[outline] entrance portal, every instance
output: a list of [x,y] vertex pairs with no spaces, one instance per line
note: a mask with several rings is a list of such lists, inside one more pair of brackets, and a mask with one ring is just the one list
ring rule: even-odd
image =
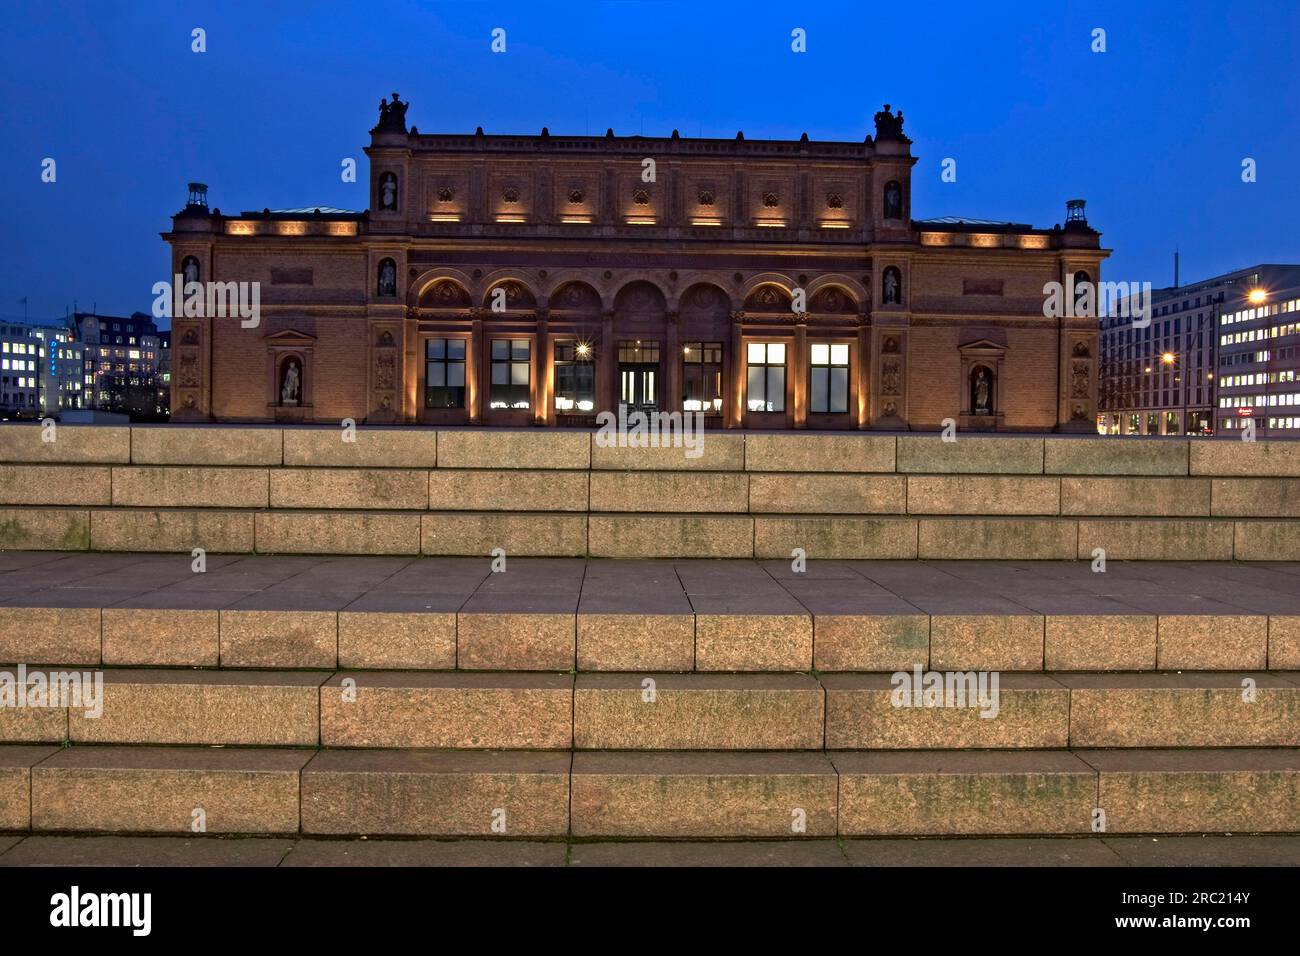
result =
[[659,406],[658,397],[660,362],[659,342],[655,341],[619,341],[619,357],[620,403],[626,405],[629,411],[638,410],[648,412],[657,410]]

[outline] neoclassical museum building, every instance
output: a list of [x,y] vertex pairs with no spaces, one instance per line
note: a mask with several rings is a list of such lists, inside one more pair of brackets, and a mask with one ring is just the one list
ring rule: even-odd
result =
[[173,316],[172,420],[585,426],[602,410],[704,411],[707,425],[730,428],[939,429],[949,417],[965,430],[1096,430],[1097,319],[1044,315],[1045,283],[1098,282],[1104,250],[1075,200],[1063,225],[1046,228],[989,220],[912,218],[912,156],[901,113],[877,112],[874,135],[860,142],[836,142],[624,136],[426,134],[406,125],[407,104],[392,94],[370,134],[370,209],[359,213],[324,207],[224,213],[207,207],[206,186],[191,184],[190,199],[164,236],[172,251],[172,273],[200,283],[260,283],[260,322],[193,314]]

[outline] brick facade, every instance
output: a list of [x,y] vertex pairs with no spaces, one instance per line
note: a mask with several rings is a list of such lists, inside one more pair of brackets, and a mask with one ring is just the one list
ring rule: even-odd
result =
[[[1044,285],[1083,273],[1095,283],[1107,252],[1082,218],[1046,230],[1005,222],[911,218],[911,155],[900,114],[877,113],[876,134],[861,143],[624,137],[425,135],[405,125],[406,104],[393,99],[370,134],[370,211],[270,210],[229,215],[192,200],[163,235],[172,248],[173,274],[198,273],[199,282],[259,282],[261,315],[255,328],[232,317],[174,316],[173,416],[177,420],[538,425],[584,425],[621,402],[661,411],[704,410],[716,427],[937,429],[948,417],[973,430],[1091,430],[1096,416],[1096,319],[1044,317]],[[284,388],[290,366],[297,387]]]

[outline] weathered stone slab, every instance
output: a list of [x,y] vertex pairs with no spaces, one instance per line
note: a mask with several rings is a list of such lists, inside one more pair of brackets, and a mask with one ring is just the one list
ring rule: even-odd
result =
[[1049,474],[1082,475],[1187,475],[1189,467],[1188,439],[1151,439],[1111,436],[1098,438],[1064,438],[1050,437],[1045,439],[1045,472]]
[[437,432],[431,429],[388,429],[357,425],[354,434],[355,441],[343,441],[343,428],[284,428],[284,465],[289,466],[327,467],[332,466],[355,467],[432,468],[437,464]]
[[0,427],[0,462],[26,462],[115,464],[129,462],[131,449],[130,428],[123,426],[91,425],[57,425],[51,433],[38,423],[2,423]]
[[282,463],[282,429],[274,427],[235,427],[223,425],[170,426],[132,426],[131,431],[131,462],[141,465],[275,466]]
[[152,508],[266,508],[268,503],[267,469],[256,468],[192,467],[119,467],[113,469],[113,504],[119,506]]
[[840,473],[893,472],[895,468],[895,436],[856,434],[846,435],[750,434],[745,436],[745,469],[752,472],[823,472]]
[[900,435],[897,439],[897,470],[902,473],[1042,474],[1044,470],[1044,439],[1035,437],[959,436],[957,441],[947,442],[938,435]]
[[588,469],[592,462],[592,435],[587,432],[548,431],[536,430],[519,431],[499,429],[464,429],[438,432],[438,468],[537,469]]
[[0,465],[0,505],[109,505],[112,499],[111,471],[110,467],[46,465]]

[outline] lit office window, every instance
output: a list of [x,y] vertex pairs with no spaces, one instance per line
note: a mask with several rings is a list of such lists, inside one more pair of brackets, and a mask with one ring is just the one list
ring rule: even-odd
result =
[[491,389],[490,404],[492,408],[528,409],[530,405],[530,364],[531,344],[528,339],[494,339],[491,343]]
[[427,408],[465,408],[465,370],[466,344],[464,339],[435,338],[426,340],[426,388],[425,403]]
[[810,385],[809,408],[812,413],[847,413],[849,397],[849,348],[848,344],[814,343],[810,347]]
[[590,344],[573,340],[562,340],[555,343],[555,408],[556,412],[583,413],[594,411],[594,371]]
[[684,378],[684,399],[683,410],[720,414],[722,406],[722,342],[689,342],[683,346]]
[[764,412],[783,412],[785,395],[785,343],[749,343],[747,347],[747,407],[749,411]]

